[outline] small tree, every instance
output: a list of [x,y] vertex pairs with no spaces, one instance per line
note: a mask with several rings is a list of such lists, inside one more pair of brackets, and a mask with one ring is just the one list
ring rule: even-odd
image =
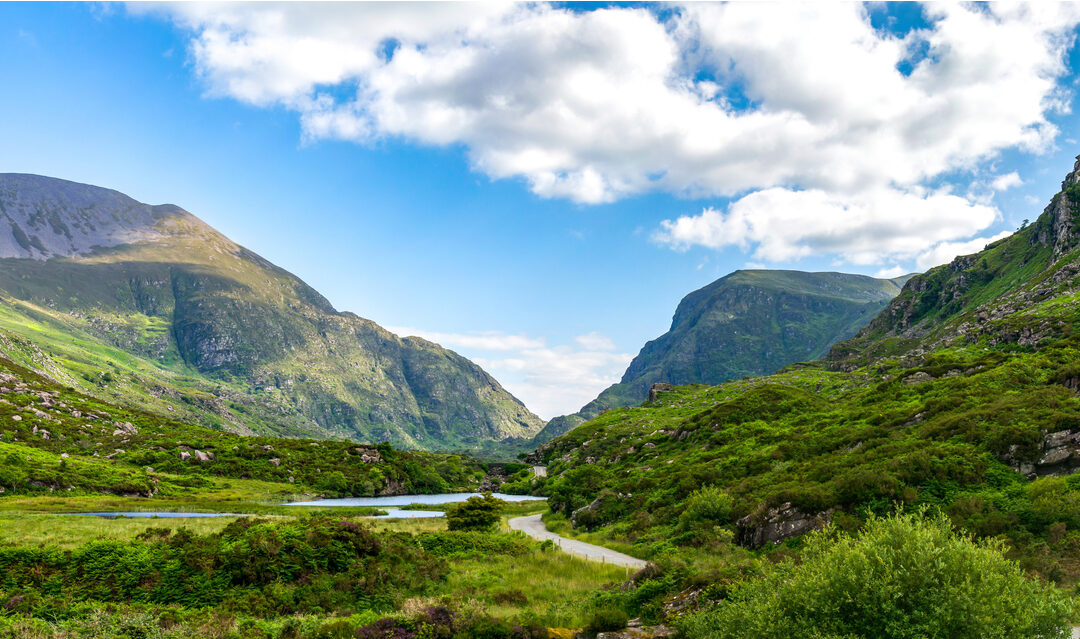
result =
[[492,529],[498,521],[501,510],[505,502],[492,496],[491,493],[484,493],[482,497],[476,496],[471,497],[463,503],[449,507],[446,512],[448,529],[452,531],[459,530],[475,530],[484,531]]
[[785,639],[789,637],[905,639],[936,637],[972,637],[1004,639],[1065,639],[1074,610],[1066,595],[1053,587],[1028,578],[1018,564],[1005,558],[1001,542],[976,542],[969,537],[955,534],[945,516],[925,517],[921,513],[871,518],[858,538],[832,532],[811,534],[799,565],[791,562],[765,566],[763,577],[742,582],[718,607],[680,619],[682,635],[690,639]]

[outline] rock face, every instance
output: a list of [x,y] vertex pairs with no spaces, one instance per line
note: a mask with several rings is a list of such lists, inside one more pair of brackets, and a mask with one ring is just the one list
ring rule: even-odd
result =
[[882,357],[906,354],[916,357],[956,342],[970,343],[985,338],[992,344],[1008,343],[1034,347],[1045,337],[1060,336],[1065,329],[1060,319],[1032,316],[1027,313],[1042,301],[1079,292],[1080,265],[1074,260],[1058,263],[1059,259],[1080,247],[1080,157],[1073,169],[1062,183],[1062,188],[1035,222],[988,246],[978,254],[957,257],[952,262],[911,278],[897,297],[871,322],[851,339],[834,346],[827,357],[835,369],[846,370]]
[[761,513],[748,515],[737,521],[738,533],[736,541],[739,545],[749,548],[759,548],[769,543],[775,543],[821,528],[831,520],[832,510],[812,515],[804,513],[789,503],[784,503],[776,507],[770,508]]
[[158,223],[173,212],[171,206],[158,207],[142,204],[119,192],[28,174],[0,174],[0,257],[40,259],[85,255],[96,249],[112,247],[122,244],[158,239],[162,236],[155,228]]
[[[83,384],[83,390],[200,423],[218,424],[236,431],[286,435],[350,437],[367,442],[389,441],[399,446],[430,449],[462,448],[484,442],[533,437],[543,423],[480,367],[453,352],[420,338],[396,336],[373,322],[336,309],[303,281],[233,242],[178,206],[147,206],[112,190],[37,176],[0,173],[0,293],[15,302],[12,311],[33,314],[35,308],[50,308],[49,329],[63,334],[74,333],[148,361],[139,375],[162,374],[137,380],[138,392],[109,392],[111,388],[130,382],[130,376],[110,373],[85,385],[77,373],[64,383]],[[26,322],[15,319],[0,326],[32,341]],[[0,339],[0,350],[20,361]],[[56,361],[32,366],[41,371]]]
[[1033,479],[1038,477],[1068,475],[1075,473],[1080,467],[1080,430],[1062,430],[1044,434],[1041,441],[1034,451],[1024,451],[1017,445],[1012,445],[1002,457],[1003,461],[1028,478]]
[[609,409],[640,404],[651,396],[650,387],[655,383],[682,384],[718,384],[732,379],[770,374],[789,364],[817,359],[826,354],[832,345],[854,335],[898,294],[907,276],[889,280],[841,273],[810,273],[794,271],[739,270],[684,297],[677,308],[669,332],[645,345],[631,363],[619,383],[608,388],[576,414],[553,418],[534,440],[540,445]]

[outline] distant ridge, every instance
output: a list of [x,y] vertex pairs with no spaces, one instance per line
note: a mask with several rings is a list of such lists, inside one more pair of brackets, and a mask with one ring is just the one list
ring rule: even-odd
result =
[[910,275],[889,279],[833,272],[813,273],[785,270],[739,270],[685,296],[678,306],[668,332],[645,345],[629,365],[620,382],[609,387],[576,414],[553,418],[534,440],[540,445],[610,408],[638,405],[647,398],[650,386],[655,383],[686,384],[718,384],[732,379],[769,374],[790,364],[821,358],[832,345],[855,334],[896,296]]

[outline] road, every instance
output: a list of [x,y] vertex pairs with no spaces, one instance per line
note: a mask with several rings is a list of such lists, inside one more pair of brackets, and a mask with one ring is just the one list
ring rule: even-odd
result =
[[539,540],[552,540],[562,551],[599,562],[636,569],[645,568],[645,561],[599,546],[576,540],[564,538],[547,530],[540,514],[513,518],[508,521],[508,526],[513,530],[520,530],[530,537]]

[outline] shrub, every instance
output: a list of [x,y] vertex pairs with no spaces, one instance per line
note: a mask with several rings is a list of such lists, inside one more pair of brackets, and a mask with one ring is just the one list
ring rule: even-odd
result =
[[628,617],[626,613],[616,608],[604,608],[594,612],[588,624],[588,629],[593,632],[605,632],[621,630],[626,627],[628,621]]
[[717,525],[727,523],[731,517],[733,502],[732,497],[715,486],[705,486],[692,493],[686,500],[686,506],[680,518],[680,524],[685,530],[701,524]]
[[928,637],[983,637],[1031,639],[1067,637],[1072,607],[1062,594],[1050,586],[1028,579],[1017,563],[1004,558],[1000,542],[975,542],[969,537],[954,534],[944,514],[928,519],[921,514],[895,515],[884,518],[871,516],[862,535],[855,537],[828,532],[811,535],[799,566],[788,562],[766,567],[761,578],[747,581],[733,589],[730,600],[713,609],[685,617],[678,624],[688,638],[712,638],[861,637],[881,639]]
[[461,531],[474,530],[481,531],[493,529],[499,519],[499,514],[504,504],[502,500],[492,497],[490,493],[486,493],[481,497],[473,496],[463,503],[448,508],[446,512],[447,526],[450,531]]
[[342,471],[334,471],[322,475],[317,481],[315,485],[317,489],[338,493],[343,493],[348,491],[348,482]]

